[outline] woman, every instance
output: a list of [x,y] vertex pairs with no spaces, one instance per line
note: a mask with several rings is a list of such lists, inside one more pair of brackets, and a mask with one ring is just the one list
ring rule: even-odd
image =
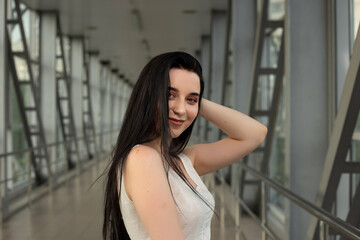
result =
[[[104,239],[182,239],[210,239],[210,224],[214,206],[214,199],[206,188],[199,176],[218,170],[240,159],[255,149],[265,138],[267,131],[265,126],[244,114],[202,98],[204,87],[201,67],[197,60],[189,54],[181,52],[173,52],[159,55],[151,60],[142,71],[132,93],[113,155],[108,174],[107,184],[105,192],[105,206],[103,232]],[[186,147],[195,121],[198,115],[213,123],[229,136],[217,142]]]

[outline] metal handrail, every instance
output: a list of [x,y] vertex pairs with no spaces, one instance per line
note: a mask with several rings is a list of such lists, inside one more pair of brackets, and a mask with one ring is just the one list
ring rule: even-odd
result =
[[[86,136],[81,136],[71,140],[65,141],[60,141],[47,144],[31,148],[28,148],[10,152],[8,152],[0,154],[0,162],[2,159],[6,160],[6,157],[26,153],[45,147],[47,148],[62,145],[64,145],[71,142],[83,140]],[[16,209],[12,209],[11,212],[5,210],[6,215],[3,214],[2,217],[5,218],[14,212],[23,207],[27,204],[31,204],[32,201],[38,197],[43,195],[38,195],[34,198],[30,195],[33,190],[33,188],[31,183],[29,180],[26,182],[30,182],[30,184],[27,183],[27,196],[28,194],[27,202],[19,205]],[[105,131],[95,134],[95,136],[103,135],[107,135],[113,133],[115,132],[113,131],[118,131],[118,129],[112,129],[114,130]],[[31,167],[29,167],[27,173],[19,175],[22,177],[28,175],[28,179],[32,178],[31,177]],[[0,181],[0,185],[4,184],[7,182],[15,179],[15,177],[11,178],[4,179]],[[50,192],[53,188],[53,184],[52,183],[51,176],[49,180],[50,184],[48,186]],[[59,163],[52,162],[52,166],[59,164]],[[57,183],[58,187],[59,183]],[[1,218],[0,221],[1,223]]]
[[[45,146],[41,145],[36,147],[31,148],[27,148],[20,150],[4,153],[0,154],[0,159],[8,156],[15,155],[16,155],[29,152],[34,150],[43,148]],[[45,148],[46,147],[51,147],[60,145],[75,141],[77,141],[81,140],[85,138],[86,137],[82,136],[73,139],[69,141],[60,141],[52,143],[46,144]],[[108,132],[98,133],[94,136],[100,136],[98,135],[113,133],[113,131],[106,131]]]
[[360,239],[360,230],[339,218],[333,215],[327,211],[313,204],[301,197],[295,194],[288,189],[277,183],[265,175],[250,167],[241,161],[239,161],[239,166],[253,175],[267,185],[274,189],[282,195],[296,204],[303,209],[334,229],[335,230],[352,239]]
[[[3,158],[4,161],[6,157],[10,156],[17,155],[30,152],[34,150],[39,149],[44,147],[45,146],[41,145],[40,146],[18,150],[10,152],[0,154],[0,162]],[[80,136],[71,140],[65,141],[59,141],[52,143],[46,144],[46,148],[67,144],[67,143],[81,140],[85,138],[84,136]],[[29,174],[27,173],[19,175],[18,175],[11,178],[0,180],[0,185],[12,180],[13,180],[19,177],[23,177]],[[106,135],[114,132],[112,131],[107,131],[103,132],[100,132],[94,135],[97,136],[102,135]],[[60,164],[61,163],[52,163],[52,166]]]

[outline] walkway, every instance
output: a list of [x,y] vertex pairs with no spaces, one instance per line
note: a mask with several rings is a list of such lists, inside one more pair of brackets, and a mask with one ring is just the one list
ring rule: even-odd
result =
[[[90,186],[102,172],[106,165],[104,160],[97,165],[97,163],[78,176],[71,179],[66,183],[54,191],[32,204],[31,208],[26,208],[13,216],[4,223],[0,240],[45,240],[50,239],[54,240],[91,239],[97,240],[101,239],[103,195],[103,177],[98,181],[89,189]],[[217,240],[234,239],[235,234],[234,223],[226,214],[226,228],[222,236],[219,225],[219,220],[214,215],[212,226],[212,239]],[[248,239],[258,239],[259,234],[254,234],[256,227],[252,225],[251,221],[243,223],[248,225],[245,229],[251,230]],[[217,199],[216,203],[221,202]]]

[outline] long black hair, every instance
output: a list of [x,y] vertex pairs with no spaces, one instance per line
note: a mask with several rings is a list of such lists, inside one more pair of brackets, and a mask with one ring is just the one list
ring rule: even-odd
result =
[[171,138],[168,119],[169,110],[168,105],[169,71],[173,68],[184,69],[196,73],[200,79],[200,87],[199,109],[204,88],[204,84],[201,65],[194,57],[187,53],[181,52],[168,52],[155,57],[144,67],[133,89],[118,137],[116,145],[113,150],[112,157],[109,167],[105,192],[104,207],[103,239],[130,239],[125,227],[122,217],[119,202],[120,191],[122,176],[122,171],[128,155],[132,148],[137,144],[145,143],[161,136],[161,151],[163,158],[163,165],[172,169],[181,177],[194,192],[203,199],[189,183],[181,169],[176,156],[183,151],[189,140],[192,130],[194,122],[177,138]]

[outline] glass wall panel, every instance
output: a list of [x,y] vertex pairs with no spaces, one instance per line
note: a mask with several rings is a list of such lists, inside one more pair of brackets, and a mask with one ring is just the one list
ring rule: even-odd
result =
[[267,29],[263,48],[263,59],[262,57],[261,67],[266,68],[275,68],[277,67],[278,57],[278,53],[280,49],[282,32],[282,29],[278,28],[279,29]]
[[270,0],[269,2],[268,19],[271,20],[278,20],[283,18],[284,16],[284,0]]
[[[285,108],[284,91],[282,91],[280,102],[275,130],[275,133],[272,146],[271,147],[271,151],[269,167],[269,177],[280,184],[285,185]],[[269,193],[269,200],[270,204],[275,206],[284,211],[284,200],[283,196],[276,191],[270,188]]]
[[70,39],[67,37],[63,36],[63,40],[64,50],[65,58],[66,70],[69,77],[70,74],[70,58],[71,44]]
[[[67,165],[66,164],[66,158],[65,147],[63,144],[59,144],[54,150],[56,151],[56,157],[55,161],[53,161],[55,165],[54,168],[55,172],[60,172],[66,169]],[[62,132],[61,131],[61,127],[60,123],[59,114],[57,114],[57,121],[56,138],[58,142],[60,142],[64,141]]]
[[258,92],[258,96],[259,96],[256,100],[256,106],[258,110],[269,110],[271,106],[272,98],[274,89],[275,81],[275,75],[261,75],[259,78]]
[[[18,102],[14,86],[14,82],[12,78],[13,73],[9,72],[9,92],[8,105],[9,113],[7,114],[8,122],[8,146],[7,151],[14,151],[26,149],[28,146],[26,139],[26,133],[24,130]],[[38,83],[39,71],[39,65],[38,61],[39,57],[39,38],[40,34],[39,23],[39,16],[36,12],[29,9],[22,2],[20,5],[20,9],[22,13],[21,17],[24,29],[26,41],[30,56],[30,66],[33,73],[35,84]],[[17,154],[7,158],[7,177],[9,181],[7,183],[7,189],[11,191],[28,183],[29,166],[31,169],[30,159],[30,153],[23,153],[21,154]],[[16,73],[19,81],[29,81],[30,79],[28,65],[25,58],[22,54],[18,54],[14,59]],[[8,26],[10,34],[12,50],[15,52],[19,52],[24,51],[24,44],[22,40],[20,27],[17,23],[17,25]],[[33,107],[35,104],[35,97],[30,85],[20,85],[20,91],[26,107]],[[15,10],[15,5],[14,1],[8,1],[9,6],[12,8],[9,14],[13,19],[17,19],[17,14]],[[29,115],[29,124],[32,129],[36,129],[36,126],[33,121],[36,117],[34,112],[28,112],[25,114]],[[32,172],[32,177],[35,177]],[[33,142],[37,141],[35,138]]]
[[[272,142],[269,164],[269,169],[268,176],[272,179],[285,186],[285,132],[284,127],[285,123],[284,92],[283,90],[281,96],[276,123],[275,130]],[[282,37],[283,32],[283,28],[267,28],[265,32],[265,39],[263,47],[263,55],[261,63],[261,68],[270,70],[278,67],[278,60]],[[265,110],[270,110],[275,85],[276,75],[272,74],[265,74],[259,76],[259,87],[261,90],[260,99],[258,99],[257,105],[258,109]],[[269,208],[273,216],[281,217],[284,212],[284,198],[274,190],[270,189],[269,192]],[[284,18],[285,8],[284,0],[269,0],[268,16],[268,20],[281,20]],[[285,83],[283,80],[283,86]],[[276,215],[274,212],[276,209]]]
[[33,60],[37,61],[39,57],[39,49],[40,25],[40,18],[37,12],[27,8],[24,4],[21,4],[21,9],[23,9],[22,20],[27,43],[28,49],[30,53],[30,58]]
[[359,25],[360,19],[360,0],[353,0],[353,17],[354,15],[353,19],[354,33],[354,39],[355,39]]
[[[10,86],[9,101],[10,105],[9,109],[10,111],[8,115],[9,119],[9,129],[11,134],[10,143],[9,143],[11,151],[21,150],[27,148],[26,135],[23,126],[17,99],[15,94],[15,90],[12,82],[8,85]],[[23,183],[27,182],[27,175],[29,164],[29,153],[23,153],[12,156],[7,159],[7,175],[9,180],[7,183],[7,187],[10,191]]]

